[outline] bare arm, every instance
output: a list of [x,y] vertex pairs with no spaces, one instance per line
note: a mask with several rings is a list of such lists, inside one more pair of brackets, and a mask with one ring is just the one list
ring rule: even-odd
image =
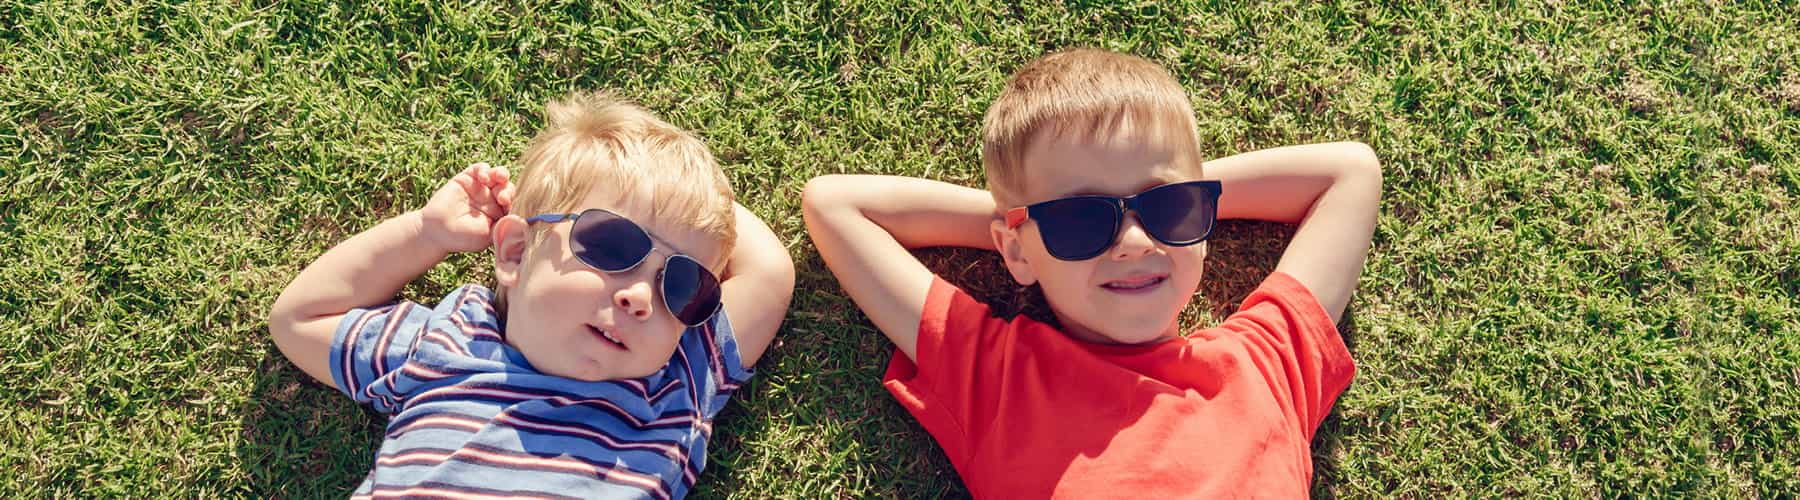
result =
[[917,332],[924,304],[933,276],[907,249],[935,246],[958,246],[993,249],[989,228],[995,212],[994,200],[986,191],[916,178],[861,175],[829,175],[812,179],[804,190],[802,206],[809,233],[822,258],[848,294],[883,333],[908,357],[916,359]]
[[1206,162],[1207,176],[1221,180],[1225,184],[1219,207],[1221,219],[1241,218],[1299,224],[1276,269],[1297,279],[1315,294],[1333,322],[1339,321],[1355,288],[1369,248],[1378,212],[1382,181],[1379,161],[1369,147],[1355,141],[1270,148]]
[[721,278],[722,301],[732,322],[742,365],[750,368],[758,361],[777,332],[791,301],[795,278],[793,262],[786,248],[772,230],[751,211],[735,203],[737,242],[728,260]]
[[349,310],[391,301],[406,283],[420,276],[454,252],[486,249],[488,229],[494,220],[504,216],[512,194],[505,170],[479,164],[469,167],[437,191],[424,209],[408,212],[389,219],[338,244],[307,266],[274,302],[269,313],[269,328],[277,346],[288,359],[316,380],[336,387],[329,372],[329,351],[337,324]]

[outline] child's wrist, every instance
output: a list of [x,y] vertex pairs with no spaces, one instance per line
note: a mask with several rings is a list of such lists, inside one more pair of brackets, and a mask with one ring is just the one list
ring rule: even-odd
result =
[[412,210],[395,217],[395,221],[405,230],[406,234],[405,240],[412,243],[412,246],[427,250],[434,256],[441,260],[454,252],[450,249],[450,245],[442,240],[442,231],[435,231],[427,224],[421,210]]

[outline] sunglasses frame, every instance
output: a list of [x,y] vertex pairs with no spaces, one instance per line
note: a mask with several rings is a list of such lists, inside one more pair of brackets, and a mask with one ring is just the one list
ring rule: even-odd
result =
[[[1005,222],[1008,229],[1017,229],[1027,219],[1037,220],[1049,204],[1078,200],[1094,200],[1107,202],[1114,210],[1113,224],[1107,244],[1090,253],[1074,256],[1065,256],[1050,252],[1053,257],[1067,261],[1080,261],[1097,257],[1116,244],[1125,219],[1126,211],[1135,212],[1134,216],[1139,218],[1139,224],[1143,226],[1141,196],[1161,189],[1192,185],[1201,186],[1209,196],[1212,206],[1211,222],[1204,233],[1197,238],[1185,241],[1168,241],[1145,225],[1145,233],[1157,241],[1170,246],[1188,246],[1208,240],[1217,226],[1218,199],[1222,194],[1222,182],[1215,180],[1195,180],[1158,185],[1129,196],[1121,197],[1098,195],[1079,195],[1053,199],[1009,209],[1005,213]],[[1047,240],[1049,236],[1040,230],[1039,235],[1048,251],[1052,245]]]
[[670,263],[679,258],[692,262],[694,266],[711,278],[715,289],[723,284],[714,273],[706,268],[700,261],[665,244],[659,244],[660,240],[634,221],[612,211],[600,208],[590,208],[577,213],[540,214],[526,219],[527,224],[542,222],[549,223],[569,222],[573,225],[588,214],[598,212],[628,223],[650,241],[650,247],[629,266],[611,271],[590,261],[582,252],[577,251],[573,226],[567,240],[570,253],[585,265],[598,271],[610,274],[630,272],[649,259],[650,255],[660,248],[668,251],[669,255],[665,258],[663,267],[659,269],[656,278],[659,295],[667,313],[686,327],[696,327],[712,319],[722,307],[722,301],[715,301],[710,310],[695,323],[688,323],[677,316],[675,308],[668,302],[667,283],[665,275]]

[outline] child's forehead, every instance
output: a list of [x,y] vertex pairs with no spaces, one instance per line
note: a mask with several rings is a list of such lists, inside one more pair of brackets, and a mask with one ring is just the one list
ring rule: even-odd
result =
[[1048,128],[1032,140],[1022,152],[1024,189],[1031,194],[1043,196],[1063,196],[1079,194],[1127,195],[1161,184],[1199,179],[1201,162],[1191,129],[1161,120],[1143,120],[1122,116],[1115,122],[1082,124],[1070,123]]
[[1045,148],[1037,154],[1026,154],[1027,171],[1023,185],[1027,203],[1068,196],[1089,195],[1128,196],[1159,185],[1200,179],[1199,159],[1187,158],[1176,150],[1151,144],[1131,144],[1098,146],[1091,144],[1066,143],[1062,145]]

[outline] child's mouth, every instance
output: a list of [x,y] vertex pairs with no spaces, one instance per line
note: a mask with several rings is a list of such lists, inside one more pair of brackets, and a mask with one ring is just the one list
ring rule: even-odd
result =
[[594,336],[610,343],[616,347],[623,350],[628,350],[625,344],[617,338],[609,331],[601,330],[588,324],[587,328]]
[[1110,281],[1105,283],[1100,286],[1111,292],[1127,294],[1139,294],[1151,292],[1167,280],[1167,275],[1151,275]]

